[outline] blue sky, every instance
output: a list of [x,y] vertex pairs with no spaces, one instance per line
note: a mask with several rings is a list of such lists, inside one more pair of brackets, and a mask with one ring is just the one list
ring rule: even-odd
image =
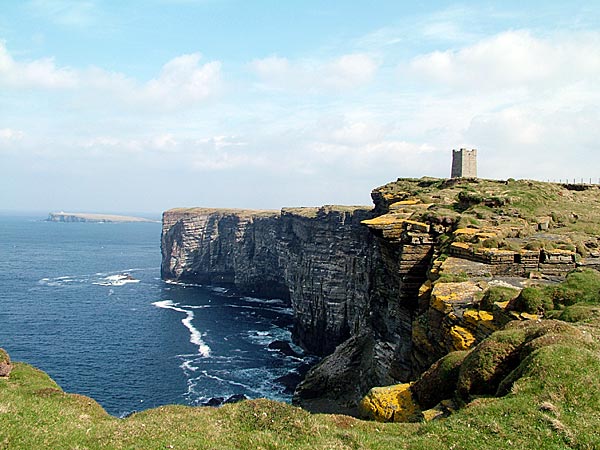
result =
[[600,2],[468,2],[157,0],[138,1],[62,0],[2,1],[0,12],[0,210],[155,212],[180,206],[271,208],[328,204],[370,204],[369,190],[399,177],[448,176],[452,148],[473,147],[479,150],[479,172],[483,178],[583,179],[600,178]]

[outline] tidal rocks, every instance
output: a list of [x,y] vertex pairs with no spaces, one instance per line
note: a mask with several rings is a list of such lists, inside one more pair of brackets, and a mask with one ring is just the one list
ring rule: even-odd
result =
[[247,395],[241,394],[234,394],[227,398],[223,397],[213,397],[208,400],[201,405],[203,406],[214,407],[218,407],[222,406],[226,404],[236,403],[248,399]]
[[287,341],[275,340],[268,345],[269,350],[279,351],[282,355],[298,358],[302,356],[296,352],[290,345]]

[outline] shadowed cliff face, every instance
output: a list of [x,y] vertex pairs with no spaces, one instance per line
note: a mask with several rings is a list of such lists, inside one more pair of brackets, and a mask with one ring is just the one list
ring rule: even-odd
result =
[[195,283],[233,286],[242,294],[289,299],[289,291],[284,283],[283,271],[279,261],[279,252],[277,246],[281,229],[280,213],[275,211],[255,211],[192,208],[171,210],[163,213],[162,251],[163,259],[161,269],[162,279]]
[[[162,277],[167,280],[232,286],[242,294],[289,299],[295,315],[294,340],[308,350],[323,356],[329,355],[328,360],[315,368],[299,388],[294,401],[310,409],[322,410],[320,403],[312,400],[327,398],[335,400],[332,410],[349,411],[371,387],[408,379],[412,375],[411,356],[411,327],[418,289],[423,282],[432,257],[432,244],[430,235],[422,230],[402,229],[394,235],[364,225],[374,217],[373,209],[365,207],[326,206],[319,208],[285,208],[280,212],[213,209],[177,209],[164,212],[162,243]],[[331,367],[353,367],[357,370],[331,370]]]
[[373,238],[360,221],[370,216],[369,209],[357,208],[347,209],[325,207],[321,208],[305,208],[283,209],[281,217],[282,226],[279,244],[280,262],[283,267],[284,280],[289,289],[290,297],[296,320],[295,337],[300,344],[312,351],[322,355],[332,353],[335,347],[357,331],[365,327],[369,319],[369,302],[372,289],[374,266],[377,261],[377,249]]
[[371,217],[370,209],[361,207],[324,207],[320,208],[287,208],[279,212],[212,209],[174,209],[163,214],[162,255],[162,279],[188,282],[234,286],[240,293],[268,297],[279,297],[290,301],[296,320],[294,336],[297,342],[309,350],[321,355],[328,355],[345,339],[368,326],[373,317],[370,306],[374,280],[379,266],[380,256],[376,240],[361,221]]

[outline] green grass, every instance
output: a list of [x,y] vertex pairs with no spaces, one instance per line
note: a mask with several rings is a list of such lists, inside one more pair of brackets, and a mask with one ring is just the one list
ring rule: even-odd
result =
[[[412,219],[436,224],[453,225],[454,229],[472,226],[480,228],[491,227],[498,229],[507,236],[512,232],[513,226],[518,228],[518,236],[511,237],[523,238],[522,247],[537,248],[555,248],[550,235],[559,235],[564,237],[563,245],[576,250],[582,256],[587,256],[586,242],[593,241],[597,246],[600,233],[600,192],[598,186],[591,186],[587,189],[579,191],[569,189],[565,185],[528,180],[511,180],[507,181],[478,179],[452,179],[448,180],[425,178],[421,179],[400,179],[375,189],[372,194],[379,210],[387,211],[387,206],[396,201],[414,198],[426,198],[435,203],[427,209],[419,212]],[[538,233],[538,220],[543,217],[551,217],[549,230]]]
[[[26,364],[16,363],[9,378],[0,379],[0,449],[52,449],[57,448],[88,449],[163,449],[167,448],[200,449],[444,449],[452,448],[469,450],[514,448],[527,449],[600,448],[600,387],[600,345],[589,337],[590,330],[598,332],[598,322],[571,325],[557,321],[543,321],[539,323],[513,323],[503,330],[494,334],[470,352],[457,352],[442,359],[425,381],[433,385],[437,375],[442,376],[449,386],[444,395],[450,395],[453,380],[458,380],[457,389],[466,405],[446,419],[419,424],[387,424],[362,421],[342,415],[314,415],[293,406],[263,399],[246,401],[217,408],[197,408],[171,405],[144,411],[123,420],[108,415],[93,399],[74,394],[66,394],[44,373]],[[496,397],[493,389],[481,391],[474,387],[477,382],[499,387],[507,395]],[[423,394],[432,396],[435,390],[430,389]]]
[[566,307],[576,305],[600,305],[600,272],[592,269],[581,269],[569,273],[564,281],[556,285],[538,286],[526,287],[514,301],[511,307],[518,311],[524,311],[530,313],[540,313],[548,315],[557,316],[553,311],[564,309]]

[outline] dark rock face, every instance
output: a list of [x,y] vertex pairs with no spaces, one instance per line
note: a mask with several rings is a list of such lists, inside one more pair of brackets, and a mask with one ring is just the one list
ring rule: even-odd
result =
[[311,370],[307,375],[295,392],[293,402],[312,412],[341,413],[352,415],[357,415],[356,405],[358,401],[372,387],[379,384],[389,384],[394,382],[393,378],[381,370],[383,361],[380,357],[381,347],[387,344],[375,339],[371,333],[363,333],[352,337],[337,347],[336,351]]
[[283,272],[279,262],[279,255],[277,246],[281,225],[279,212],[268,211],[223,210],[194,208],[171,210],[163,213],[162,251],[163,259],[161,269],[163,279],[205,284],[232,285],[244,294],[289,299],[289,293],[283,282]]
[[369,307],[373,269],[377,256],[376,241],[367,228],[360,224],[361,220],[370,218],[369,208],[322,207],[318,208],[290,208],[278,212],[208,209],[182,209],[166,211],[163,216],[162,253],[162,279],[200,283],[233,285],[241,293],[289,300],[295,314],[295,339],[303,347],[316,354],[325,355],[333,352],[336,346],[365,326],[369,319]]
[[366,208],[349,209],[332,207],[282,209],[281,221],[280,262],[284,269],[284,280],[289,289],[291,302],[296,317],[294,335],[300,345],[320,355],[331,354],[336,346],[365,326],[368,320],[370,292],[372,288],[372,276],[377,250],[374,239],[367,228],[361,225],[360,221],[370,217],[370,210]]
[[428,233],[421,230],[403,230],[391,237],[373,230],[361,223],[374,217],[372,208],[327,206],[319,208],[287,208],[279,212],[209,209],[176,209],[163,213],[162,256],[162,279],[201,283],[233,285],[240,293],[288,299],[293,309],[295,317],[294,339],[301,347],[326,358],[308,373],[306,379],[298,386],[295,398],[296,403],[314,411],[351,412],[361,398],[371,387],[406,380],[412,376],[411,355],[411,324],[419,287],[425,279],[432,255],[433,243]]

